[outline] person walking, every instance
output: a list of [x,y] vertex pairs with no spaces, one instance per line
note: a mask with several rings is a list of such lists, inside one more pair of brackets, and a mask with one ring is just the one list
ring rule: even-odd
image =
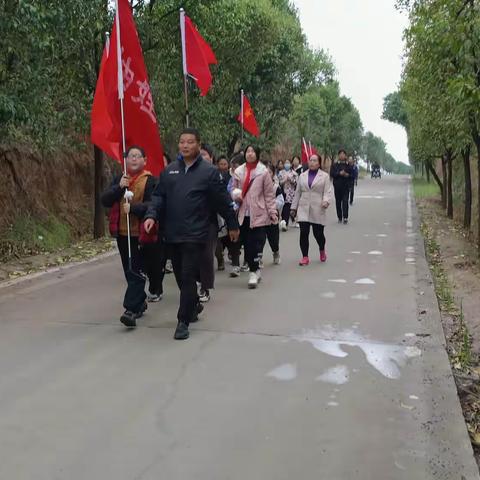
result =
[[[272,251],[274,265],[280,265],[281,261],[280,254],[280,232],[278,223],[273,223],[270,225],[266,226],[266,237]],[[269,172],[273,183],[275,195],[275,200],[278,218],[280,217],[284,204],[284,199],[283,194],[276,176],[276,170],[274,165],[270,163],[268,166]]]
[[284,169],[278,174],[278,178],[280,186],[283,190],[285,202],[281,215],[282,219],[280,223],[280,227],[282,231],[287,231],[290,219],[290,211],[292,202],[294,197],[297,184],[298,175],[292,168],[291,162],[287,160],[284,165]]
[[354,156],[349,156],[348,160],[348,164],[352,167],[353,171],[353,176],[351,177],[350,188],[349,200],[350,206],[352,206],[354,201],[354,193],[358,180],[358,167],[353,157]]
[[[126,153],[127,172],[114,178],[110,186],[101,196],[102,205],[106,208],[110,208],[109,221],[110,234],[116,239],[127,285],[123,303],[125,310],[119,320],[126,326],[132,328],[136,326],[137,319],[141,317],[147,308],[145,289],[146,279],[145,274],[145,258],[139,239],[141,233],[140,225],[147,210],[148,205],[157,180],[146,169],[147,160],[143,148],[138,146],[130,146]],[[129,190],[134,196],[127,201],[124,193]],[[149,261],[159,263],[162,259],[149,257]],[[129,244],[128,233],[130,233],[130,244],[131,260],[129,260]],[[157,288],[157,279],[152,277],[151,282]],[[151,294],[157,294],[154,290]],[[129,214],[129,221],[126,215]]]
[[292,215],[296,215],[300,228],[300,245],[302,256],[300,262],[300,266],[306,266],[310,263],[309,256],[309,241],[310,229],[312,229],[320,251],[320,261],[324,263],[327,259],[325,246],[326,242],[324,231],[327,219],[326,213],[331,201],[332,195],[331,183],[328,174],[321,170],[321,157],[315,154],[310,157],[308,164],[308,169],[300,176],[291,209]]
[[232,196],[233,200],[239,204],[238,219],[240,225],[241,239],[244,246],[246,259],[249,267],[250,273],[248,285],[249,289],[256,289],[261,279],[260,263],[266,239],[266,227],[272,224],[278,223],[278,215],[276,207],[274,187],[267,167],[260,162],[260,149],[250,144],[245,151],[245,157],[246,163],[237,168],[234,174]]
[[303,173],[304,169],[301,163],[301,159],[298,156],[294,155],[291,161],[293,170],[297,173],[298,177],[299,176]]
[[341,149],[338,153],[338,160],[332,165],[330,174],[333,180],[334,189],[338,222],[341,223],[348,224],[349,214],[349,196],[351,180],[353,176],[353,169],[347,162],[347,155],[345,150]]
[[240,233],[237,219],[232,206],[232,202],[218,174],[218,170],[200,156],[200,135],[197,129],[185,128],[179,138],[179,156],[165,169],[152,195],[152,200],[145,216],[144,230],[148,233],[154,228],[156,220],[163,216],[164,220],[165,241],[171,250],[174,273],[180,292],[180,303],[177,316],[178,322],[174,337],[177,341],[189,338],[189,324],[198,319],[198,313],[202,311],[196,284],[202,259],[202,251],[205,250],[208,242],[212,211],[219,214],[225,219],[231,240],[237,241]]

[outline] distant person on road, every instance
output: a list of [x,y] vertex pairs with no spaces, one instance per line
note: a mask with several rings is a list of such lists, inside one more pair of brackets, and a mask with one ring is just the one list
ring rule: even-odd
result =
[[[278,265],[281,263],[280,252],[280,238],[279,223],[273,223],[266,227],[266,236],[269,244],[272,251],[273,257],[273,261],[274,265]],[[273,183],[275,195],[275,199],[278,217],[280,218],[281,213],[283,209],[284,203],[284,198],[277,178],[275,174],[275,167],[273,164],[269,164],[268,167],[271,179]]]
[[300,226],[300,245],[302,256],[300,262],[300,266],[306,266],[310,263],[309,256],[309,237],[311,229],[319,247],[320,253],[319,257],[321,262],[326,262],[327,258],[325,245],[326,241],[324,231],[327,219],[326,213],[332,198],[331,184],[328,174],[321,170],[321,157],[318,155],[312,155],[309,160],[308,165],[308,170],[301,175],[299,179],[292,207],[292,216],[295,215]]
[[336,203],[336,206],[338,221],[340,223],[348,224],[349,214],[349,196],[351,180],[354,174],[353,169],[347,162],[347,155],[345,149],[339,149],[337,162],[334,163],[331,168],[330,174],[333,180]]
[[180,304],[177,317],[178,322],[174,338],[180,340],[189,338],[189,323],[196,321],[201,310],[196,284],[202,258],[202,252],[207,246],[210,228],[212,210],[220,214],[226,221],[230,237],[234,241],[238,240],[239,232],[237,219],[232,207],[232,203],[215,167],[200,156],[200,134],[196,129],[188,128],[183,130],[179,140],[179,156],[165,169],[152,195],[152,203],[146,213],[145,230],[148,234],[153,228],[157,219],[164,217],[165,240],[172,252],[172,261],[175,275],[180,291]]
[[[145,289],[146,280],[145,273],[145,253],[140,244],[141,224],[157,180],[145,169],[147,160],[144,150],[138,146],[130,146],[126,153],[127,172],[114,178],[109,188],[102,195],[101,200],[103,207],[110,208],[109,225],[111,235],[116,238],[127,285],[123,303],[125,311],[119,320],[127,327],[135,327],[137,319],[141,317],[147,308]],[[130,231],[131,261],[129,261],[128,238],[129,229]],[[124,195],[127,190],[134,195],[127,201]],[[150,262],[156,261],[160,264],[160,259],[149,258]],[[153,291],[151,295],[157,295],[159,292]],[[151,279],[152,284],[158,279]],[[126,217],[129,213],[129,223]]]
[[274,187],[267,167],[259,162],[260,156],[260,149],[250,144],[245,151],[245,157],[246,163],[237,168],[234,174],[232,196],[233,200],[239,204],[238,217],[241,230],[241,239],[244,246],[246,259],[249,267],[250,273],[248,285],[249,289],[256,289],[261,279],[260,263],[266,238],[266,227],[272,224],[278,223],[278,216],[276,208]]
[[350,205],[353,205],[354,199],[354,191],[358,181],[358,167],[353,157],[354,156],[349,156],[348,160],[348,164],[352,167],[353,171],[353,175],[351,179],[350,188]]
[[279,184],[283,191],[285,202],[282,212],[281,218],[280,227],[282,231],[287,231],[288,229],[290,218],[290,211],[292,202],[295,195],[295,191],[297,186],[298,175],[292,168],[291,162],[287,160],[284,165],[284,168],[278,175]]

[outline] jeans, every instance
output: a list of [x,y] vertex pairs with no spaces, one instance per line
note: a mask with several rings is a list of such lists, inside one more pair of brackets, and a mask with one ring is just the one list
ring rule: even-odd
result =
[[199,275],[200,264],[203,250],[206,248],[206,244],[192,243],[169,244],[174,273],[177,284],[180,290],[180,303],[177,316],[178,321],[188,325],[194,318],[197,313],[197,308],[199,300],[196,281]]
[[146,278],[143,272],[144,268],[144,262],[143,253],[140,247],[137,237],[131,237],[131,270],[128,257],[128,237],[124,236],[118,236],[117,243],[127,284],[127,288],[124,297],[123,307],[127,310],[136,313],[141,311],[146,298],[145,289]]
[[263,254],[263,250],[266,240],[266,231],[265,227],[250,228],[250,217],[245,217],[243,224],[241,226],[241,237],[245,252],[245,258],[248,264],[250,272],[256,272],[259,268],[259,262],[261,259]]
[[300,228],[300,246],[303,257],[308,257],[309,249],[309,241],[310,227],[312,227],[314,236],[318,244],[320,251],[323,251],[325,248],[326,241],[324,233],[324,226],[319,224],[315,224],[308,222],[299,222]]

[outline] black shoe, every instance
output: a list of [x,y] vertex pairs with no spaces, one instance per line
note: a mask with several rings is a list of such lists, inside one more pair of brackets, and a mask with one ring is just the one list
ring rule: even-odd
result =
[[342,219],[339,218],[338,221],[339,225],[340,224],[342,223]]
[[220,262],[218,265],[218,271],[225,271],[225,264],[224,262]]
[[191,321],[191,323],[195,323],[198,322],[199,318],[199,315],[203,312],[204,308],[204,306],[202,303],[198,303],[196,309],[195,313]]
[[176,329],[174,336],[174,339],[179,340],[184,340],[189,338],[189,332],[188,327],[185,323],[179,322]]
[[348,219],[344,219],[343,222],[343,224],[346,224],[344,225],[348,224]]
[[122,315],[120,318],[121,323],[125,325],[126,327],[130,328],[134,328],[137,326],[136,321],[143,313],[137,313],[126,310]]

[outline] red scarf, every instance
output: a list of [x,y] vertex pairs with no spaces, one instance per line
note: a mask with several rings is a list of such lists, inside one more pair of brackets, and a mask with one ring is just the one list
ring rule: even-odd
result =
[[250,163],[248,162],[244,165],[246,165],[246,174],[245,179],[242,190],[242,198],[244,198],[248,191],[250,186],[251,172],[256,169],[257,165],[258,165],[258,161],[254,162],[256,163]]

